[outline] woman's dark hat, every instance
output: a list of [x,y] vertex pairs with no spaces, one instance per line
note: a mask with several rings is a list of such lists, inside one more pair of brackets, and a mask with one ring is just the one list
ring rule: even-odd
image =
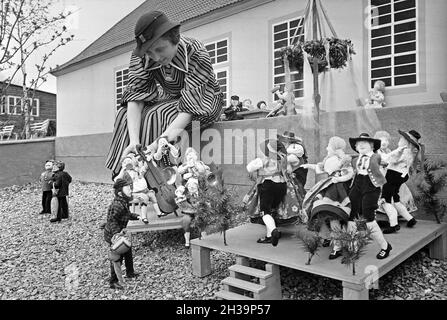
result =
[[399,134],[400,134],[413,145],[419,150],[420,150],[420,147],[419,140],[421,137],[421,136],[418,132],[414,130],[410,130],[409,132],[405,132],[400,130],[398,130]]
[[302,144],[303,143],[302,139],[296,136],[295,137],[295,133],[287,131],[283,131],[285,132],[281,135],[278,134],[277,137],[279,141],[286,141],[289,143],[298,143]]
[[137,43],[134,53],[138,56],[142,57],[145,53],[150,47],[156,41],[165,33],[170,30],[181,25],[178,23],[170,21],[164,13],[159,11],[152,11],[142,15],[138,20],[135,27],[135,36]]
[[353,150],[357,152],[355,146],[358,141],[363,141],[372,142],[374,151],[375,153],[381,146],[381,140],[370,137],[369,134],[365,133],[361,133],[359,137],[353,138],[349,138],[349,142]]
[[126,179],[118,178],[115,182],[113,186],[114,189],[120,190],[125,186],[133,184],[131,183],[133,182],[129,179]]

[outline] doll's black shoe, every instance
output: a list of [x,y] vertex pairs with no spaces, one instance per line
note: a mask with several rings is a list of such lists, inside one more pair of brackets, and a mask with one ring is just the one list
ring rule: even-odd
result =
[[390,243],[388,243],[387,248],[388,249],[381,249],[381,251],[377,254],[376,258],[379,259],[384,259],[388,257],[390,252],[392,249],[392,247]]
[[272,231],[271,238],[271,242],[273,246],[277,246],[279,239],[281,236],[281,234],[277,228],[276,228]]
[[390,226],[384,229],[383,232],[385,234],[389,234],[397,232],[399,229],[400,231],[400,226],[398,225],[394,226]]
[[62,220],[59,218],[54,218],[50,219],[51,224],[52,223],[56,222],[60,222]]
[[143,223],[148,224],[149,223],[147,218],[143,218],[142,221]]
[[328,239],[324,239],[322,245],[322,247],[329,247],[331,242],[332,241]]
[[137,278],[139,275],[139,273],[133,272],[129,273],[126,273],[126,278]]
[[329,256],[329,260],[333,260],[341,256],[342,255],[341,250],[332,250],[332,251]]
[[412,219],[407,222],[407,227],[411,228],[415,226],[414,225],[418,222],[417,221],[414,217]]
[[272,243],[272,237],[264,237],[259,239],[258,238],[257,243]]

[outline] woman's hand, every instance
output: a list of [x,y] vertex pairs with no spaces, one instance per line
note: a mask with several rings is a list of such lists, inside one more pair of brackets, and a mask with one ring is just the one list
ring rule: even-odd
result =
[[121,162],[123,161],[126,156],[130,153],[138,154],[137,149],[138,148],[136,148],[138,144],[134,143],[130,143],[124,150],[122,155],[121,158]]

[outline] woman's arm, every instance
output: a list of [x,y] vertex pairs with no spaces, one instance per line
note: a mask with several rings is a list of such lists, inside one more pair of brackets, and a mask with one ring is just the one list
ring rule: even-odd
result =
[[141,124],[141,114],[144,106],[144,102],[140,101],[129,101],[127,105],[127,125],[130,143],[124,150],[122,156],[123,158],[132,151],[137,155],[136,145],[140,144],[140,136],[139,136]]
[[177,116],[163,133],[161,136],[166,136],[168,141],[172,141],[174,140],[179,136],[180,136],[183,131],[187,125],[191,122],[192,118],[192,114],[191,114],[184,112],[179,112]]

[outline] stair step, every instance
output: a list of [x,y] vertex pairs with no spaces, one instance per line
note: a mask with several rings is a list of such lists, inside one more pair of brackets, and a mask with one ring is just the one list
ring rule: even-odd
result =
[[272,276],[272,273],[267,271],[250,267],[236,264],[237,265],[230,266],[228,270],[232,271],[248,275],[262,279],[264,279],[268,278]]
[[258,294],[266,288],[265,286],[242,280],[231,277],[228,277],[222,280],[222,284],[227,285],[238,288]]
[[219,291],[215,293],[215,296],[226,300],[254,300],[253,298],[235,293],[233,292],[223,291]]

